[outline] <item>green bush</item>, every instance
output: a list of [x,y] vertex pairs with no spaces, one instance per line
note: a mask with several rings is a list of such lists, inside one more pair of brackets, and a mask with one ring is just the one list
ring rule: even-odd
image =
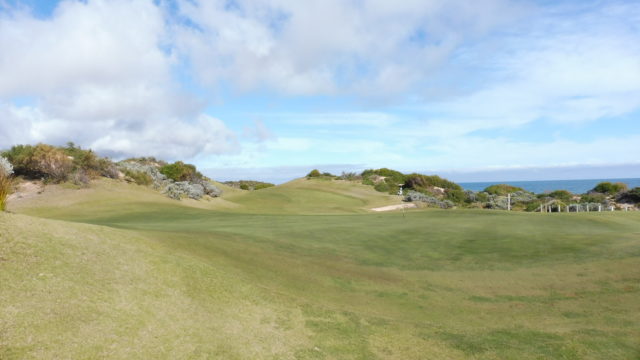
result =
[[57,182],[66,180],[73,170],[73,165],[72,161],[64,151],[51,145],[41,144],[35,146],[27,145],[18,145],[14,147],[2,154],[12,163],[16,175],[23,176],[30,178],[43,178]]
[[197,179],[201,179],[202,175],[197,171],[195,166],[190,164],[183,163],[182,161],[177,161],[173,163],[165,165],[160,167],[159,171],[168,178],[173,180],[177,182],[186,181],[193,181]]
[[320,171],[316,169],[311,170],[306,176],[308,178],[320,177],[321,175]]
[[237,188],[244,190],[259,190],[275,186],[274,184],[265,182],[250,180],[240,180],[236,181],[227,181],[223,183],[232,187]]
[[378,184],[374,185],[374,189],[377,191],[382,192],[389,192],[391,189],[389,185],[385,182],[379,182]]
[[476,201],[479,202],[487,202],[489,199],[489,194],[485,192],[480,192],[476,193]]
[[398,184],[403,184],[405,181],[405,175],[398,171],[386,168],[382,168],[380,169],[369,169],[362,172],[361,176],[363,180],[363,184],[371,183],[372,184],[374,183],[372,179],[375,176],[384,177],[385,182],[392,187],[397,187]]
[[614,195],[616,194],[627,190],[627,185],[623,183],[619,182],[615,183],[607,182],[602,182],[598,184],[592,189],[592,191],[604,194]]
[[525,190],[519,187],[514,186],[506,184],[496,184],[488,187],[483,190],[485,192],[489,194],[496,195],[505,196],[510,193],[513,193],[518,191],[522,191],[524,192]]
[[275,186],[274,184],[270,183],[259,182],[254,186],[254,190],[258,190],[267,188]]
[[552,192],[544,195],[547,197],[563,201],[564,202],[568,202],[572,200],[573,194],[570,192],[566,190],[557,190]]
[[606,200],[607,196],[606,195],[602,193],[594,192],[595,193],[590,193],[582,195],[580,201],[584,203],[602,203]]
[[19,176],[34,177],[40,177],[43,175],[41,173],[32,168],[31,160],[33,156],[34,151],[34,147],[30,145],[17,145],[12,147],[8,150],[2,153],[3,157],[4,157],[12,164],[15,174]]
[[404,184],[406,188],[410,188],[419,191],[424,190],[430,187],[438,187],[442,188],[446,190],[458,190],[462,191],[462,187],[459,185],[453,182],[435,175],[425,175],[414,173],[407,175]]
[[135,183],[139,185],[150,186],[153,182],[153,178],[148,174],[146,172],[130,170],[126,169],[124,172],[126,176],[134,180]]
[[448,200],[452,201],[453,203],[460,204],[464,203],[466,201],[468,197],[466,193],[462,190],[458,190],[450,189],[445,192],[445,198]]
[[366,185],[373,186],[375,185],[373,181],[371,179],[367,178],[362,180],[362,184]]
[[72,161],[75,167],[82,169],[86,171],[97,171],[99,167],[99,157],[91,150],[83,150],[80,146],[76,146],[73,142],[69,142],[66,147],[62,149],[65,154],[73,158]]
[[525,209],[525,211],[531,212],[535,211],[541,206],[543,202],[538,200],[536,200],[526,204]]

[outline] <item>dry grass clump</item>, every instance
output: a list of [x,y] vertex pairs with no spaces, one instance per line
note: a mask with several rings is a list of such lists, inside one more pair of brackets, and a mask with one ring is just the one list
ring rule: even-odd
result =
[[0,211],[5,211],[6,207],[6,201],[10,193],[12,184],[11,177],[13,173],[13,167],[9,161],[3,157],[0,157]]
[[0,173],[0,211],[5,211],[7,199],[11,191],[11,188],[12,182],[9,176],[7,176],[2,173]]

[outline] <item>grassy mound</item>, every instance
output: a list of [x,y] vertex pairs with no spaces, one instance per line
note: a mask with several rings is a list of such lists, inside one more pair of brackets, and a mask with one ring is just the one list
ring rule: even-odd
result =
[[14,211],[39,217],[0,213],[0,358],[104,358],[341,359],[422,359],[426,357],[453,359],[570,359],[635,358],[640,352],[640,311],[640,213],[536,214],[478,210],[435,210],[369,214],[364,209],[395,200],[366,186],[336,181],[298,180],[284,185],[253,192],[236,192],[208,202],[172,201],[144,187],[108,182],[90,189],[68,190],[53,187],[37,198],[11,207]]
[[338,180],[308,179],[298,179],[279,186],[263,189],[258,192],[236,194],[226,197],[229,201],[242,205],[242,211],[262,213],[320,214],[364,212],[368,209],[381,205],[401,202],[398,197],[377,192],[371,187],[354,182]]

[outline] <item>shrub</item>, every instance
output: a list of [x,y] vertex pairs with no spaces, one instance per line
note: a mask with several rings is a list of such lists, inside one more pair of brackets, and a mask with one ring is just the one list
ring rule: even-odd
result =
[[83,150],[80,146],[76,146],[73,142],[69,142],[66,147],[62,149],[66,155],[71,157],[73,164],[76,169],[82,169],[88,172],[92,172],[97,173],[100,165],[99,161],[99,157],[91,150]]
[[49,145],[39,144],[34,148],[33,160],[35,164],[35,168],[38,169],[53,180],[58,182],[66,180],[70,173],[73,167],[71,159],[61,150]]
[[187,197],[198,200],[204,196],[204,187],[200,184],[195,184],[184,181],[182,182],[176,182],[168,185],[164,192],[170,197],[174,199],[178,200],[184,197]]
[[171,181],[164,175],[160,173],[158,169],[154,165],[144,164],[139,162],[127,161],[120,162],[116,165],[123,171],[123,173],[127,174],[127,171],[135,172],[139,172],[147,174],[152,179],[153,187],[157,189],[164,189]]
[[2,176],[2,175],[7,177],[13,174],[13,167],[11,163],[5,158],[0,156],[0,176]]
[[321,174],[318,169],[313,169],[313,170],[309,172],[306,176],[308,178],[320,177],[321,175]]
[[445,195],[446,199],[451,201],[454,203],[461,204],[467,201],[468,197],[467,193],[465,191],[461,190],[456,190],[450,189],[445,192]]
[[136,184],[146,186],[153,184],[153,178],[147,173],[142,171],[138,171],[126,169],[124,172],[125,175],[133,180]]
[[362,172],[361,176],[363,180],[363,184],[375,184],[374,178],[379,177],[383,177],[385,182],[391,187],[389,188],[397,187],[398,184],[403,184],[405,181],[405,175],[398,171],[386,168],[379,169],[369,169]]
[[524,191],[517,191],[512,193],[511,194],[511,200],[512,204],[517,203],[525,203],[530,202],[536,200],[536,195],[530,192]]
[[422,193],[415,191],[409,191],[405,197],[405,201],[416,202],[423,202],[429,205],[439,207],[445,209],[451,208],[455,206],[455,204],[449,200],[442,201],[432,196],[426,195]]
[[125,159],[124,162],[132,162],[137,163],[143,165],[151,165],[155,167],[159,167],[167,165],[167,162],[163,160],[158,159],[154,157],[150,156],[151,157],[137,157]]
[[80,168],[73,172],[71,176],[71,181],[76,185],[78,185],[84,187],[88,186],[90,182],[90,178],[85,170]]
[[485,204],[485,208],[492,209],[508,210],[508,200],[506,196],[490,196],[488,200]]
[[267,188],[275,186],[276,185],[269,183],[259,182],[254,186],[254,190],[258,190]]
[[339,177],[339,179],[352,181],[361,179],[361,176],[354,172],[345,172],[343,171]]
[[30,145],[17,145],[12,147],[6,151],[2,154],[12,165],[16,175],[31,177],[41,177],[43,174],[38,173],[32,168],[31,164],[31,160],[33,156],[34,147]]
[[537,211],[542,204],[542,201],[536,200],[526,204],[525,209],[525,211],[530,212],[532,212]]
[[506,196],[509,193],[514,193],[519,191],[521,192],[525,192],[525,190],[519,187],[514,186],[506,184],[496,184],[488,187],[484,189],[484,192],[494,195]]
[[619,182],[615,183],[607,182],[602,182],[598,184],[591,190],[594,192],[605,194],[614,195],[616,194],[627,190],[627,185],[623,183]]
[[457,190],[462,190],[462,187],[459,185],[446,179],[440,177],[436,175],[425,175],[413,173],[406,176],[406,179],[404,183],[405,187],[414,189],[418,191],[432,187],[439,187],[444,189]]
[[640,203],[640,187],[635,187],[619,195],[617,201],[627,203],[633,203],[635,204]]
[[202,175],[196,171],[196,167],[190,164],[186,164],[181,161],[177,161],[172,164],[168,164],[160,167],[159,172],[164,175],[168,178],[173,180],[177,182],[190,181],[200,178],[202,178]]
[[590,203],[605,203],[605,202],[607,198],[605,194],[596,192],[592,192],[594,193],[590,193],[583,195],[581,195],[580,200],[581,202]]
[[228,181],[224,182],[225,184],[235,188],[239,188],[243,190],[259,190],[275,186],[274,184],[270,183],[251,180],[241,180],[237,181]]
[[544,195],[547,197],[560,200],[564,202],[568,202],[572,200],[573,194],[566,190],[557,190]]
[[33,178],[44,178],[47,180],[52,180],[57,182],[66,180],[73,168],[72,160],[60,149],[46,144],[39,144],[35,146],[27,145],[18,145],[13,147],[8,151],[4,153],[5,157],[11,162],[17,175],[21,175]]
[[389,185],[385,182],[380,182],[376,184],[375,183],[374,188],[375,190],[381,192],[389,192],[391,189]]
[[98,169],[99,175],[105,177],[113,179],[119,179],[119,172],[116,164],[113,163],[110,159],[104,158],[100,158],[98,161]]

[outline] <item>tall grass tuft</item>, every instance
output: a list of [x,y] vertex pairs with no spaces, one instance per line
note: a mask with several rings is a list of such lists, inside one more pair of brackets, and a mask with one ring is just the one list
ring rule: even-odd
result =
[[0,211],[5,211],[7,199],[10,193],[11,189],[11,185],[12,183],[10,177],[2,173],[0,173]]
[[7,198],[10,193],[12,183],[10,178],[13,173],[13,167],[11,163],[5,158],[0,156],[0,211],[5,211],[6,207],[6,202]]

